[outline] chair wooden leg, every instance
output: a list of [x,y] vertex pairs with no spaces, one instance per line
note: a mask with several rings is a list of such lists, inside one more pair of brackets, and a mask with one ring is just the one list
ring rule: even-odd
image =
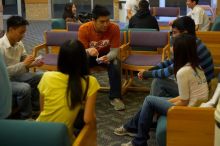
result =
[[102,92],[109,92],[110,88],[111,87],[100,87],[99,91]]
[[126,69],[125,74],[125,80],[123,84],[122,85],[122,95],[123,95],[128,91],[134,91],[145,92],[149,92],[149,89],[147,87],[139,86],[133,84],[134,76],[134,75],[133,71],[129,71],[129,75],[127,70]]

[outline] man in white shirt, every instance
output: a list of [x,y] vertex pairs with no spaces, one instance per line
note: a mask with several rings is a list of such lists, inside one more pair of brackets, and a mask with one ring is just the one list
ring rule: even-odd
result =
[[[135,14],[136,14],[136,13],[138,9],[138,5],[141,0],[126,0],[125,8],[127,12],[127,17],[126,17],[129,21],[131,17]],[[148,0],[147,0],[148,2],[150,1]]]
[[32,109],[32,105],[35,110],[39,110],[39,93],[37,87],[38,84],[41,78],[42,74],[37,74],[28,72],[30,67],[39,66],[40,66],[44,63],[41,61],[35,61],[35,59],[32,55],[28,55],[25,50],[23,43],[21,41],[26,31],[26,25],[29,25],[28,21],[23,18],[19,16],[11,16],[7,21],[7,31],[4,36],[0,39],[0,51],[4,59],[7,69],[11,83],[12,89],[13,104],[14,103],[18,106],[19,110],[20,118],[26,119],[31,117]]
[[196,25],[196,31],[208,31],[210,26],[210,22],[209,18],[206,14],[204,9],[201,7],[197,5],[199,0],[187,0],[186,3],[186,5],[192,10],[186,15],[189,16],[194,20],[194,21]]

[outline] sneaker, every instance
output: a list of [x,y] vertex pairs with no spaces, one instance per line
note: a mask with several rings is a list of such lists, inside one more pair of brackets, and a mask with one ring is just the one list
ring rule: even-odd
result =
[[122,145],[120,146],[133,146],[132,142],[130,141],[127,143],[120,144]]
[[114,134],[118,135],[119,136],[123,136],[127,135],[132,137],[136,136],[136,133],[132,133],[127,131],[122,125],[121,127],[117,128],[114,129]]
[[115,110],[120,111],[120,110],[124,110],[125,109],[125,105],[124,104],[121,100],[122,99],[116,98],[110,101],[111,105],[113,105]]

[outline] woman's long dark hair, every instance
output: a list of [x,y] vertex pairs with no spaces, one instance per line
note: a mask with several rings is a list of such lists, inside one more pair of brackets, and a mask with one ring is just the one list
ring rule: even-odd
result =
[[196,68],[200,68],[199,65],[199,59],[197,54],[197,50],[196,37],[192,35],[184,33],[176,37],[174,43],[173,47],[174,51],[174,73],[176,77],[176,75],[178,70],[182,67],[187,63],[190,63],[191,66],[196,73]]
[[69,40],[62,44],[60,50],[58,57],[58,71],[59,71],[65,74],[69,75],[68,85],[67,88],[66,95],[68,104],[71,110],[72,109],[75,107],[76,103],[77,104],[81,102],[81,99],[83,95],[81,80],[83,77],[85,80],[85,76],[89,74],[88,62],[87,57],[84,46],[83,45],[80,41],[76,40],[77,41]]
[[75,15],[72,11],[72,7],[74,4],[76,8],[76,4],[74,3],[67,3],[64,8],[63,17],[64,20],[69,17],[69,18],[76,19],[73,21],[77,20],[76,13]]

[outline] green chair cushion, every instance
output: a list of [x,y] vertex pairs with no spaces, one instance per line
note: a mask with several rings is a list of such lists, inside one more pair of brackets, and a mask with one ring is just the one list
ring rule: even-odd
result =
[[161,146],[166,146],[166,131],[167,121],[167,117],[165,116],[160,116],[157,122],[156,133],[156,140],[158,145]]
[[66,23],[64,19],[60,18],[55,18],[57,19],[51,19],[51,28],[54,29],[66,29]]
[[3,146],[69,146],[71,145],[70,140],[68,134],[67,128],[64,124],[60,123],[39,122],[31,121],[11,120],[0,120],[0,145]]

